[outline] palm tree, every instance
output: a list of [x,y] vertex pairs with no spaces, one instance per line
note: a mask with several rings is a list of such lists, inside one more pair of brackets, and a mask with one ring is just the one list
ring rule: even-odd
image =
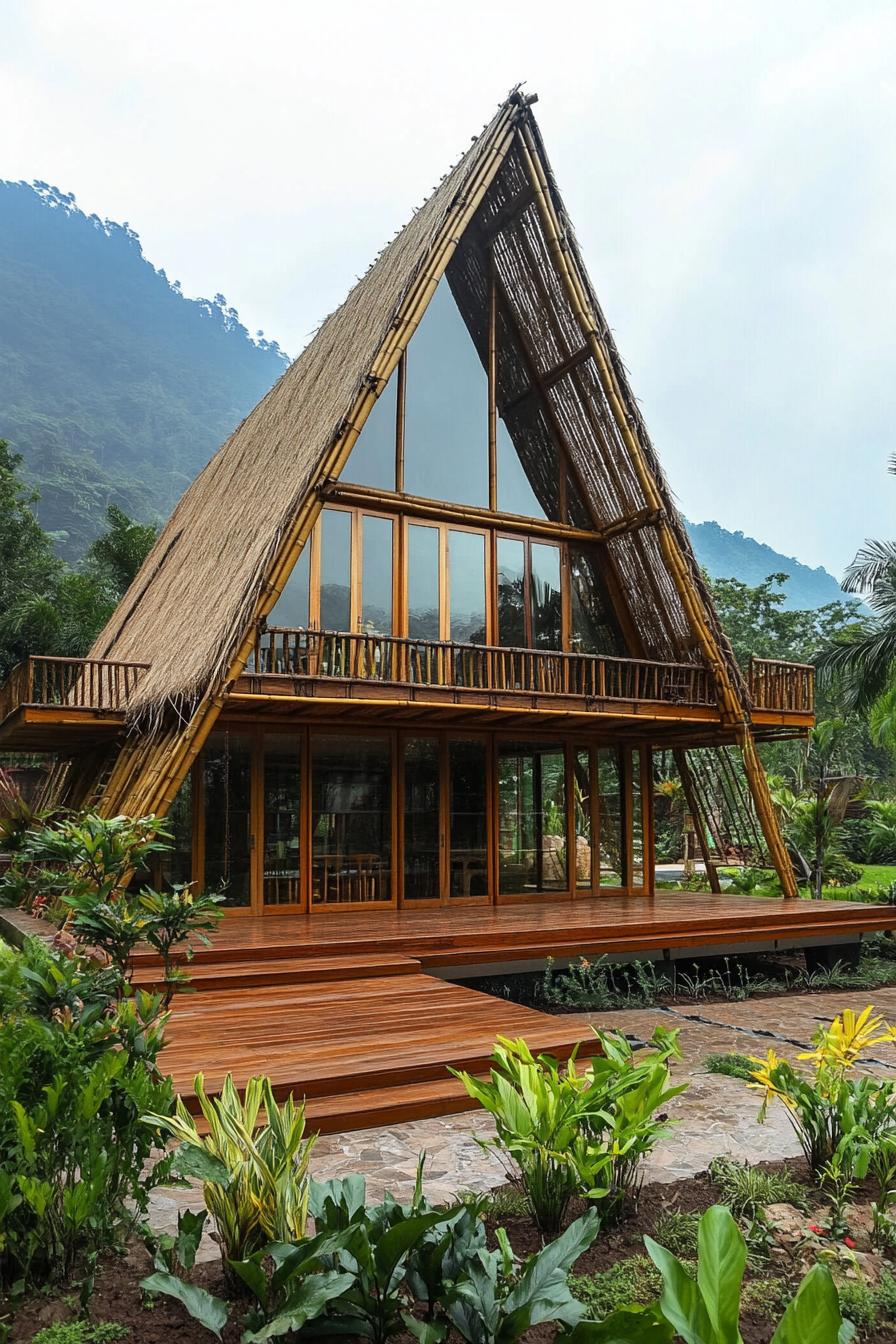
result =
[[[862,547],[846,571],[842,585],[845,591],[863,596],[873,613],[861,636],[849,643],[838,644],[827,650],[819,660],[819,669],[824,679],[840,679],[846,706],[865,711],[896,682],[896,541],[872,541]],[[896,455],[888,467],[891,473],[896,474]]]

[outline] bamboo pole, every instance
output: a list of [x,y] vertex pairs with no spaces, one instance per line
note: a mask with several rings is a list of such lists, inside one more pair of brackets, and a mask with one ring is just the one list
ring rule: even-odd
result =
[[706,826],[700,799],[698,798],[684,748],[675,748],[672,753],[682,784],[688,809],[694,819],[697,830],[698,840],[712,891],[718,895],[722,891],[717,869],[711,858],[710,846],[706,836]]

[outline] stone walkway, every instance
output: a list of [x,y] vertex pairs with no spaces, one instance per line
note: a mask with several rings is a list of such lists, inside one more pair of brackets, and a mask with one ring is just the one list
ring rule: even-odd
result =
[[[684,1059],[673,1067],[676,1082],[688,1081],[689,1089],[670,1104],[669,1117],[676,1122],[669,1137],[659,1144],[644,1165],[647,1181],[672,1181],[701,1172],[720,1153],[753,1162],[799,1155],[799,1147],[782,1106],[772,1107],[765,1125],[757,1124],[758,1097],[741,1080],[707,1073],[703,1065],[707,1055],[733,1052],[763,1056],[770,1044],[789,1059],[806,1047],[820,1021],[829,1021],[844,1008],[862,1009],[868,1001],[890,1021],[896,1021],[896,988],[861,993],[852,991],[809,995],[797,993],[736,1003],[681,1004],[672,1009],[631,1010],[588,1015],[601,1028],[620,1030],[640,1040],[648,1040],[657,1024],[679,1028]],[[476,1142],[493,1133],[491,1118],[480,1111],[319,1138],[311,1165],[315,1178],[324,1179],[359,1172],[366,1176],[369,1199],[378,1200],[386,1189],[402,1200],[412,1192],[419,1153],[425,1151],[426,1194],[434,1201],[449,1200],[462,1190],[484,1191],[503,1183],[506,1178],[499,1157]],[[197,1190],[156,1192],[149,1222],[159,1230],[174,1228],[178,1206],[202,1207]],[[884,1048],[880,1067],[891,1071],[896,1064],[896,1049],[887,1062]],[[202,1248],[205,1257],[218,1254],[211,1242]]]

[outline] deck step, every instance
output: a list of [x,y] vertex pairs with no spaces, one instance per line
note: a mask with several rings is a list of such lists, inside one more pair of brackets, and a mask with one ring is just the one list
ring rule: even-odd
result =
[[[412,974],[420,971],[419,960],[398,954],[356,953],[342,956],[308,955],[299,956],[239,961],[194,961],[185,968],[193,991],[208,991],[348,980]],[[133,986],[145,989],[158,989],[162,986],[161,967],[158,963],[137,967],[133,976]]]

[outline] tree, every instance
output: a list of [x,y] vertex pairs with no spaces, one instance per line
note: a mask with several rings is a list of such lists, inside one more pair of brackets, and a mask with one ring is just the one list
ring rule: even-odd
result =
[[4,676],[29,651],[29,634],[9,618],[15,607],[27,600],[44,598],[54,590],[64,567],[54,554],[51,539],[40,526],[31,509],[38,496],[24,485],[20,472],[23,457],[11,450],[7,442],[0,439],[0,676]]
[[85,572],[102,582],[117,602],[131,584],[158,535],[157,529],[153,525],[137,523],[114,504],[106,510],[107,531],[95,540],[87,550],[84,565]]
[[[863,595],[873,614],[862,630],[837,640],[821,659],[819,664],[824,681],[840,678],[848,706],[863,711],[869,710],[873,703],[896,683],[896,541],[872,541],[860,548],[844,577],[843,586],[846,591]],[[888,466],[891,473],[896,474],[896,455]]]
[[855,601],[832,602],[813,610],[785,610],[786,593],[782,590],[788,576],[782,573],[769,575],[760,585],[750,586],[735,578],[715,579],[707,578],[718,613],[739,664],[745,668],[751,656],[806,662],[814,661],[822,649],[835,639],[858,635],[864,627]]

